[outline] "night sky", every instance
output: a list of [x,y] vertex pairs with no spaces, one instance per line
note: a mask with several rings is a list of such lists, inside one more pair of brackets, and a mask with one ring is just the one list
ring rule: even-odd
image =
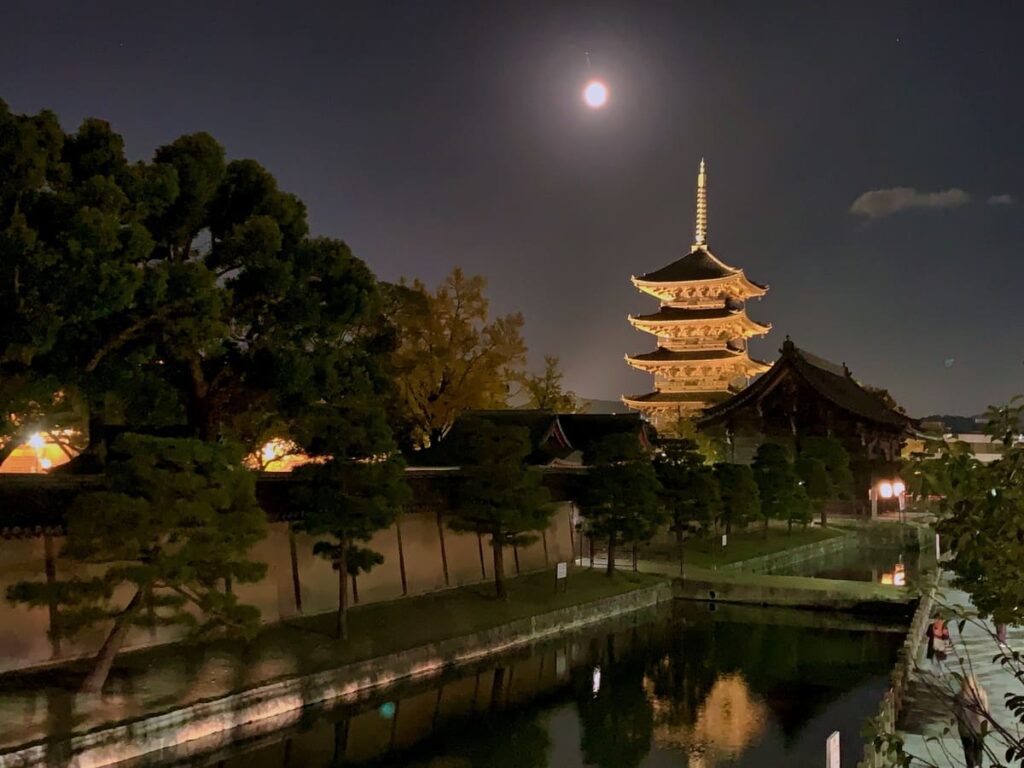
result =
[[[653,349],[653,338],[630,328],[625,315],[654,311],[657,301],[634,290],[628,278],[665,265],[688,250],[693,237],[694,180],[699,159],[708,159],[709,241],[713,253],[772,289],[747,311],[775,329],[752,346],[754,355],[773,360],[785,336],[820,356],[848,364],[860,381],[888,388],[912,415],[977,412],[1024,389],[1024,46],[1020,45],[1024,5],[1005,3],[732,3],[330,2],[318,3],[6,3],[0,13],[0,96],[18,113],[52,107],[71,130],[87,115],[108,119],[138,159],[185,132],[210,131],[233,157],[255,157],[307,203],[313,233],[342,237],[384,280],[414,275],[434,284],[456,265],[487,276],[494,311],[523,311],[533,366],[548,352],[561,357],[569,386],[582,395],[609,399],[650,389],[650,378],[626,367],[622,354]],[[579,93],[591,75],[609,83],[611,102],[600,112],[584,108]]]

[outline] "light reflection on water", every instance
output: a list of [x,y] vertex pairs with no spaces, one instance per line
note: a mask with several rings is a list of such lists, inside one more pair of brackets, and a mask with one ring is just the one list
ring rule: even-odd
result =
[[[827,733],[837,729],[843,733],[843,763],[853,765],[860,758],[860,725],[876,710],[903,635],[897,632],[823,628],[830,623],[812,614],[774,609],[733,609],[722,606],[712,614],[707,607],[689,603],[632,624],[563,639],[471,669],[458,670],[442,679],[407,685],[378,698],[308,715],[301,725],[201,758],[149,760],[146,765],[216,765],[225,768],[288,768],[348,765],[445,768],[574,766],[714,768],[718,766],[819,766]],[[600,668],[600,686],[595,693],[595,668]]]

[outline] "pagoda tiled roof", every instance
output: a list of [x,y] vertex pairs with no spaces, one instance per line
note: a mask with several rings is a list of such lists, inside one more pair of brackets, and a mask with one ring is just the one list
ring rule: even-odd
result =
[[655,313],[633,317],[634,320],[659,322],[692,321],[721,319],[740,314],[743,310],[735,310],[725,307],[703,308],[693,309],[670,306],[663,306]]
[[768,373],[755,380],[751,385],[726,401],[706,410],[701,423],[711,423],[748,403],[755,402],[762,395],[770,391],[781,378],[791,371],[800,378],[819,395],[843,410],[860,418],[877,423],[906,428],[914,425],[914,420],[891,407],[879,397],[856,382],[845,367],[837,365],[800,349],[787,339],[783,346],[781,356]]
[[650,362],[675,362],[729,359],[740,356],[744,353],[740,350],[722,349],[696,350],[677,351],[668,349],[664,347],[658,347],[655,351],[646,353],[628,356],[632,360]]
[[704,247],[695,247],[688,254],[666,266],[652,272],[642,275],[636,278],[644,282],[669,283],[718,279],[735,274],[739,271],[721,262]]
[[657,404],[688,403],[711,403],[725,400],[729,398],[730,393],[724,391],[718,392],[663,392],[657,391],[638,395],[625,396],[624,400],[631,402]]

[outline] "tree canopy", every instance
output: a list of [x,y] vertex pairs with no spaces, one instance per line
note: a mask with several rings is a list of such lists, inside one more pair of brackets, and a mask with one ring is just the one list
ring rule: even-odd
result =
[[373,274],[341,241],[308,237],[304,205],[293,195],[279,190],[273,176],[253,160],[226,160],[224,149],[205,132],[184,136],[158,149],[150,162],[128,163],[122,139],[103,121],[87,119],[75,133],[65,134],[52,113],[14,115],[0,102],[0,355],[0,405],[14,416],[5,444],[9,446],[46,413],[66,412],[89,424],[93,443],[102,436],[102,424],[151,427],[177,424],[201,439],[238,438],[252,449],[271,433],[288,432],[306,405],[357,390],[386,388],[389,346],[395,335],[382,319],[383,308]]
[[995,440],[1003,443],[1003,457],[988,464],[980,462],[963,442],[945,446],[938,458],[917,460],[909,470],[926,478],[926,485],[941,498],[936,529],[953,554],[948,567],[954,572],[957,586],[967,591],[982,617],[992,616],[997,623],[1018,624],[1024,619],[1024,582],[1020,578],[1020,564],[1024,558],[1024,444],[1018,440],[1020,420],[1024,407],[1017,398],[1006,406],[990,408],[987,432]]
[[659,496],[661,489],[651,458],[642,448],[633,434],[610,434],[592,443],[583,459],[589,467],[582,508],[590,536],[607,539],[608,551],[607,573],[610,577],[614,571],[617,544],[642,541],[651,538],[663,520],[662,506]]
[[523,373],[517,378],[527,398],[526,407],[536,409],[547,410],[557,413],[573,413],[580,409],[578,399],[574,392],[566,390],[563,383],[564,375],[559,366],[559,358],[551,355],[544,355],[545,367],[542,374]]
[[529,544],[537,539],[537,532],[549,527],[554,508],[548,491],[543,485],[539,468],[527,464],[526,460],[532,449],[528,430],[524,427],[501,426],[479,417],[465,420],[465,430],[461,435],[457,459],[463,474],[449,526],[454,530],[490,536],[496,593],[499,598],[505,598],[503,547]]
[[733,527],[743,528],[758,517],[760,513],[760,494],[753,470],[750,466],[727,463],[718,463],[713,468],[718,481],[722,503],[722,516],[727,534],[732,532]]
[[240,603],[228,587],[232,582],[253,582],[262,577],[266,566],[248,559],[248,550],[264,536],[265,517],[255,500],[254,476],[240,466],[241,451],[196,440],[164,438],[125,434],[115,443],[102,490],[80,494],[67,514],[67,537],[60,556],[72,561],[97,566],[103,571],[92,577],[74,576],[52,582],[21,582],[9,588],[8,599],[36,605],[58,604],[59,614],[52,631],[59,636],[73,636],[86,627],[113,619],[113,624],[83,686],[84,691],[99,692],[130,627],[187,626],[192,637],[203,638],[217,633],[250,634],[258,627],[259,610]]
[[511,386],[516,380],[525,362],[526,348],[521,335],[523,317],[517,313],[491,319],[488,301],[484,295],[485,282],[482,276],[468,276],[457,267],[432,293],[418,279],[410,285],[404,283],[388,288],[389,316],[396,326],[398,346],[393,359],[398,391],[398,422],[408,431],[403,440],[419,446],[436,444],[463,411],[506,407]]

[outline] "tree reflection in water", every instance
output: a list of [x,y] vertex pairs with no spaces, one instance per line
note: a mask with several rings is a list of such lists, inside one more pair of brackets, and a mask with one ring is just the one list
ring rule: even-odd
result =
[[[202,761],[191,755],[188,765],[230,768],[277,768],[345,766],[428,766],[432,768],[538,768],[567,765],[624,768],[669,763],[705,768],[724,765],[817,764],[827,731],[839,728],[853,760],[863,719],[875,711],[903,635],[890,632],[824,628],[815,614],[765,609],[722,609],[712,614],[704,607],[678,607],[621,629],[560,639],[471,670],[457,671],[441,679],[411,684],[388,695],[387,717],[380,698],[305,717],[303,724],[265,739],[261,746],[238,746]],[[601,668],[600,687],[594,692],[594,668]]]

